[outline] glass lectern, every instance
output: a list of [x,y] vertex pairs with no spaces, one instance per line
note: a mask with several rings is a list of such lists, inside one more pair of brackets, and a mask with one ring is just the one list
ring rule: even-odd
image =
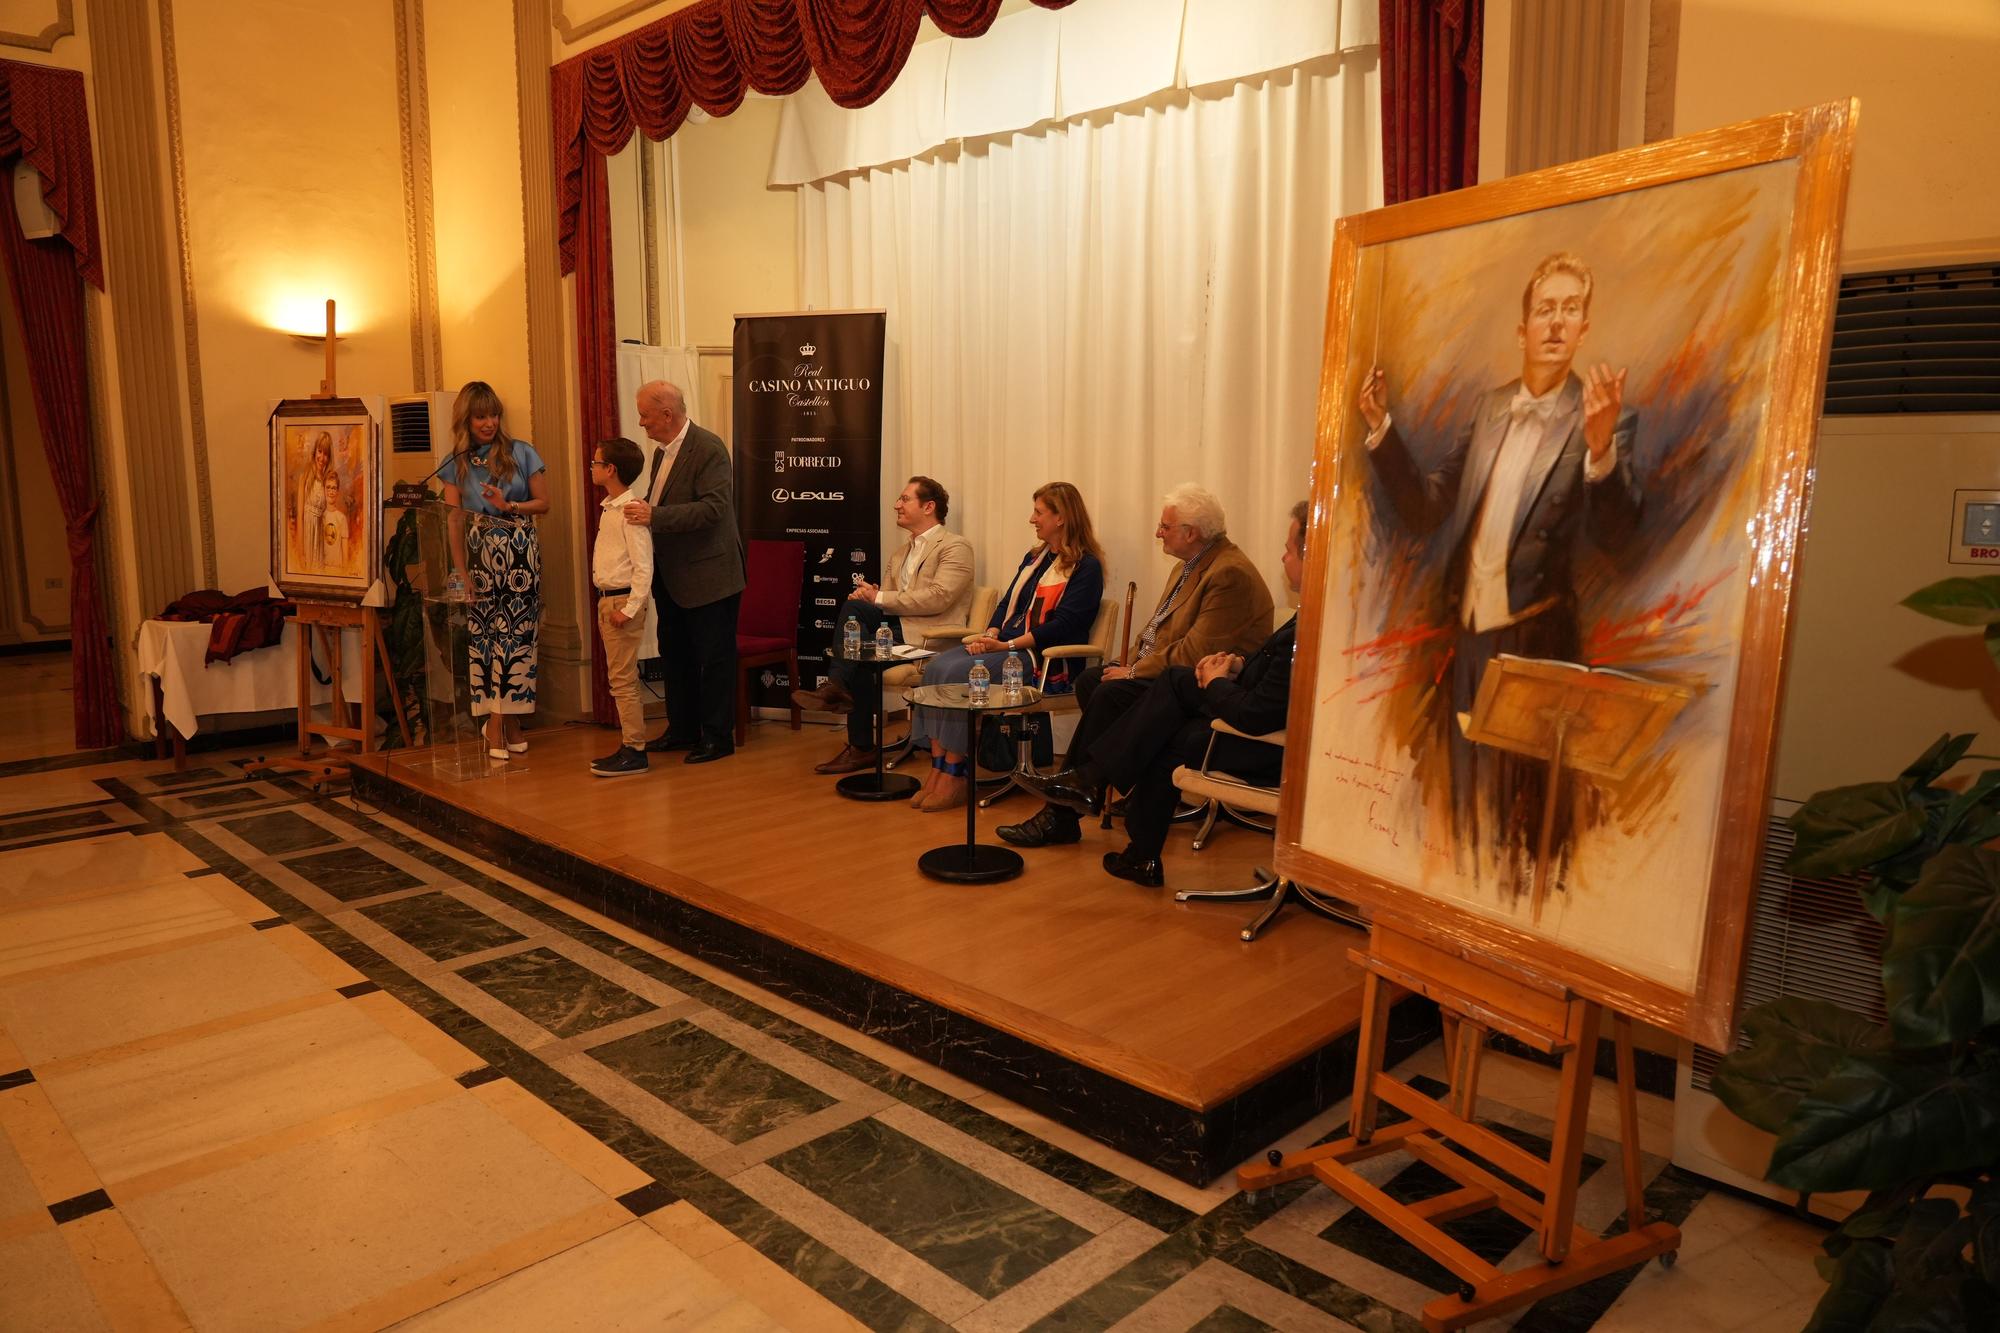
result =
[[488,515],[431,498],[411,506],[418,532],[418,563],[407,570],[409,581],[422,598],[424,669],[419,722],[429,750],[408,760],[415,767],[428,763],[435,775],[454,781],[526,771],[528,755],[514,754],[504,761],[490,759],[483,732],[484,718],[472,716],[469,668],[472,633],[479,627],[481,600],[492,595],[471,572],[478,567],[480,544],[533,521],[526,517]]

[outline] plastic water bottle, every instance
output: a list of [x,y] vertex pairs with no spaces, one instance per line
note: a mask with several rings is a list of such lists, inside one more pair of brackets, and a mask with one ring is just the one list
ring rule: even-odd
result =
[[987,704],[990,687],[990,672],[982,660],[974,659],[966,683],[969,703],[976,708]]
[[1001,675],[1003,701],[1010,705],[1019,704],[1022,696],[1023,676],[1023,665],[1018,653],[1011,650],[1003,661]]
[[860,622],[857,617],[851,616],[846,620],[843,629],[843,645],[842,656],[847,660],[858,660],[861,654],[862,635]]
[[875,656],[879,659],[886,659],[892,656],[894,645],[894,636],[885,622],[879,626],[875,633],[874,640],[874,646]]

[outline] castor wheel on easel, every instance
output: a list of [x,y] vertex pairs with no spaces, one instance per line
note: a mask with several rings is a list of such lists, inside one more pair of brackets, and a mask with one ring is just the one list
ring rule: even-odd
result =
[[1460,1283],[1457,1293],[1461,1301],[1471,1303],[1475,1298],[1475,1289],[1470,1283]]
[[1268,1164],[1271,1168],[1275,1169],[1281,1166],[1283,1159],[1282,1151],[1274,1148],[1267,1151],[1266,1158]]
[[1659,1261],[1663,1269],[1670,1269],[1675,1266],[1678,1254],[1677,1250],[1668,1250],[1659,1255]]

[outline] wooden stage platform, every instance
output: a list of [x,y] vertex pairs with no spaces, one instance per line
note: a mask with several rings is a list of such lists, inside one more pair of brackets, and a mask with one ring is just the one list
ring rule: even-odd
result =
[[[422,750],[356,760],[355,793],[601,911],[1040,1111],[1188,1181],[1204,1184],[1346,1093],[1352,1079],[1361,976],[1345,956],[1361,934],[1303,912],[1289,912],[1250,945],[1236,935],[1255,905],[1173,903],[1173,888],[1238,886],[1271,852],[1269,837],[1232,827],[1197,855],[1179,830],[1167,846],[1167,890],[1146,890],[1105,875],[1098,861],[1124,839],[1087,821],[1082,845],[1025,852],[1026,873],[1007,883],[980,887],[936,883],[916,869],[921,851],[964,838],[963,811],[921,815],[905,803],[867,804],[841,799],[810,767],[839,747],[838,731],[762,724],[731,760],[692,768],[667,755],[643,778],[595,780],[586,763],[615,745],[614,733],[587,726],[535,732],[526,764],[460,783],[437,777]],[[994,842],[993,826],[1025,818],[1036,807],[1021,793],[978,815],[981,841]],[[1421,1044],[1436,1019],[1407,1004],[1391,1022],[1398,1047]]]

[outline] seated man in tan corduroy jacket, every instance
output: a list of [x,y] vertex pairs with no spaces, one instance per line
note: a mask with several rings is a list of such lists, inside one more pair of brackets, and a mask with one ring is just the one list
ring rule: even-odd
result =
[[1178,561],[1168,576],[1158,603],[1147,623],[1136,628],[1129,661],[1084,671],[1076,687],[1079,706],[1088,709],[1095,694],[1118,681],[1136,682],[1119,688],[1137,691],[1172,665],[1191,666],[1212,653],[1250,654],[1272,633],[1273,601],[1266,584],[1252,560],[1226,536],[1223,507],[1211,491],[1187,482],[1166,493],[1157,532],[1163,552]]

